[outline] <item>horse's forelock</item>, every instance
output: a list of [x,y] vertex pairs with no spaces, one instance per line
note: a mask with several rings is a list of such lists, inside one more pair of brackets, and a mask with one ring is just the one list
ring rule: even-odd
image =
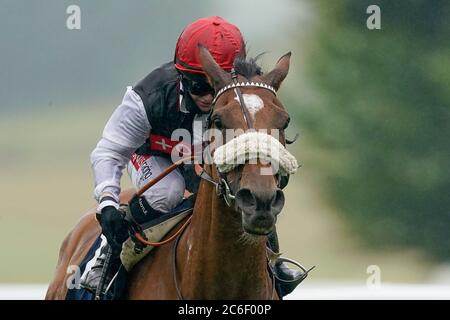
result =
[[263,73],[261,67],[257,64],[258,61],[265,52],[262,53],[257,55],[256,57],[247,59],[242,57],[237,57],[235,60],[234,65],[236,73],[241,75],[248,79],[250,79],[255,76],[261,76]]

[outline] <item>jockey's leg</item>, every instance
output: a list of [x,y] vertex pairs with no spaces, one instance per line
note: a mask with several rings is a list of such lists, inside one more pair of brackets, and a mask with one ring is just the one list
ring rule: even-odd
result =
[[[165,213],[175,208],[183,199],[185,188],[184,178],[178,168],[166,176],[159,182],[144,192],[143,196],[150,206],[155,210]],[[128,165],[128,171],[131,178],[132,182],[136,189],[139,189],[161,173],[172,164],[171,160],[167,158],[159,156],[150,156],[138,166],[130,162]]]
[[[140,216],[147,216],[141,211],[152,211],[153,214],[168,212],[174,208],[182,201],[185,188],[184,178],[178,169],[176,169],[146,191],[142,196],[142,200],[139,205],[134,206],[129,210],[133,210],[133,215]],[[139,156],[134,158],[136,161],[129,162],[127,169],[129,175],[135,188],[139,189],[162,172],[172,164],[170,160],[166,158],[158,156]],[[99,283],[104,263],[107,250],[109,245],[103,240],[102,245],[101,254],[92,260],[96,259],[91,268],[87,268],[81,279],[81,285],[88,290],[95,291]],[[120,265],[120,252],[115,252],[111,258],[110,265],[105,282],[107,286]]]
[[[110,248],[105,237],[101,234],[102,242],[98,250],[99,254],[97,254],[87,263],[86,268],[81,278],[80,285],[84,288],[92,292],[92,293],[96,293],[96,290],[100,282],[101,277],[103,268],[107,257],[107,253]],[[109,262],[109,266],[106,274],[105,275],[104,289],[107,287],[115,273],[117,272],[120,266],[120,259],[117,258],[120,257],[120,251],[113,251]]]
[[[278,278],[286,281],[278,281],[280,290],[279,294],[284,296],[292,292],[304,278],[304,273],[300,271],[289,268],[284,262],[279,261],[275,263],[274,271]],[[275,227],[274,230],[269,234],[268,239],[268,246],[274,253],[280,253],[279,244],[277,232]]]

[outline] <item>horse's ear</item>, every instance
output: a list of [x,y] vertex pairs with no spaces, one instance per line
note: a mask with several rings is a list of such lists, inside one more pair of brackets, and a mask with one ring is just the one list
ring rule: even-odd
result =
[[203,69],[206,73],[208,79],[213,86],[216,91],[221,88],[225,87],[231,80],[231,76],[218,65],[206,47],[199,43],[200,55],[200,60]]
[[282,82],[286,77],[289,71],[291,52],[288,52],[288,53],[282,56],[278,61],[274,69],[265,75],[263,76],[263,80],[268,84],[272,86],[277,91],[280,87]]

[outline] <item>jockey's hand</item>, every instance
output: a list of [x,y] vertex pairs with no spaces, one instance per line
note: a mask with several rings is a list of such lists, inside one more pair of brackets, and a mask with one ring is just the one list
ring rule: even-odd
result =
[[124,241],[128,238],[128,231],[127,224],[123,216],[114,206],[108,206],[103,208],[101,212],[101,216],[100,223],[102,228],[102,232],[113,249],[120,250]]

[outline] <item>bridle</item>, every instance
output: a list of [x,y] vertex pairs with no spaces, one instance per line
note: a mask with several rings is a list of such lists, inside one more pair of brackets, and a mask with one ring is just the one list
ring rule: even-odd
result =
[[[233,90],[239,102],[240,108],[248,128],[250,130],[254,129],[253,121],[250,115],[250,113],[246,105],[240,87],[253,87],[265,89],[276,95],[276,90],[271,86],[261,82],[237,82],[237,74],[234,68],[231,71],[232,83],[220,89],[215,95],[212,101],[212,106],[207,118],[207,128],[210,129],[212,124],[211,121],[211,117],[214,112],[215,105],[220,96],[229,90]],[[218,182],[214,181],[210,174],[208,173],[203,168],[199,174],[199,177],[215,185],[217,194],[220,198],[222,196],[226,204],[230,207],[233,205],[235,197],[231,191],[229,184],[224,174],[217,170],[219,178]],[[209,163],[213,163],[211,159],[211,154],[208,149],[207,155],[210,161]],[[278,175],[278,186],[281,182],[281,177]]]

